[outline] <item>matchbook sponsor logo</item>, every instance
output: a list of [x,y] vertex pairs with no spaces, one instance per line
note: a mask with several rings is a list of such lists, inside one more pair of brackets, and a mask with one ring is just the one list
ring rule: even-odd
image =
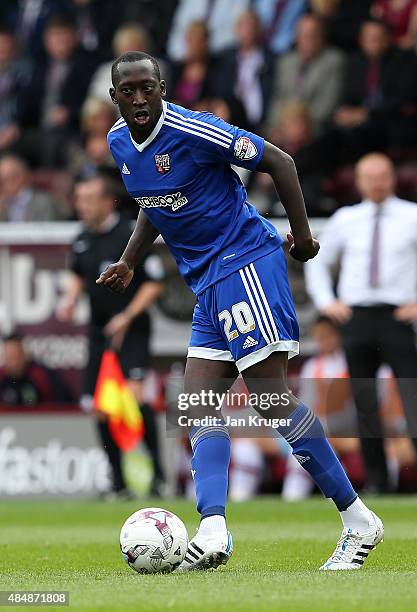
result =
[[181,192],[179,192],[172,194],[168,194],[164,196],[154,196],[136,197],[135,200],[139,206],[143,208],[162,207],[170,207],[174,211],[175,211],[183,206],[188,203],[188,199],[185,195],[184,197]]

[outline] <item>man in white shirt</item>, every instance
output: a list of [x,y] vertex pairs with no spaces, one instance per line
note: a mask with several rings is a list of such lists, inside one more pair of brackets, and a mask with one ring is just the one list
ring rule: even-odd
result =
[[[305,265],[307,289],[319,311],[341,324],[344,346],[358,414],[358,424],[365,464],[367,469],[369,490],[383,493],[388,487],[382,425],[379,416],[375,377],[381,363],[389,363],[397,380],[408,424],[409,433],[417,450],[417,354],[412,323],[417,320],[417,204],[399,199],[394,195],[395,183],[394,166],[384,154],[372,153],[362,158],[357,164],[356,173],[357,186],[363,198],[362,202],[352,207],[345,207],[336,212],[326,225],[321,241],[322,248],[317,258]],[[332,271],[337,263],[340,267],[336,291]]]

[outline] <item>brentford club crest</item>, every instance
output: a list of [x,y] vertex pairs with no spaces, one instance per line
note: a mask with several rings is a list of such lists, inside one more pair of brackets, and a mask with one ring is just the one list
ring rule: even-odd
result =
[[171,167],[171,163],[169,154],[156,154],[155,157],[156,168],[159,173],[164,174],[168,173],[170,171]]

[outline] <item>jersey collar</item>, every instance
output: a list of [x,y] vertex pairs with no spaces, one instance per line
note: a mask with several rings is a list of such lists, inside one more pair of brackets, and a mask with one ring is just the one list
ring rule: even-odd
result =
[[151,133],[145,141],[139,144],[140,143],[135,142],[132,136],[129,131],[130,138],[134,146],[139,152],[143,152],[144,149],[150,144],[151,144],[158,134],[161,129],[165,119],[167,105],[166,101],[162,100],[162,112],[160,117],[155,127]]

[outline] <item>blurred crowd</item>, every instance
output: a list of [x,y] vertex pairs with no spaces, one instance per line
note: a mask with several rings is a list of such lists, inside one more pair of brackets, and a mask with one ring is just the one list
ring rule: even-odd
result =
[[[383,150],[395,161],[399,172],[399,195],[413,200],[417,196],[415,163],[417,128],[417,0],[163,0],[121,0],[2,0],[0,11],[0,221],[45,221],[77,218],[72,203],[72,184],[101,170],[119,181],[107,148],[106,133],[117,118],[117,110],[109,100],[110,66],[114,58],[130,50],[143,50],[158,57],[171,101],[199,110],[209,110],[229,121],[260,133],[295,157],[310,216],[327,216],[341,205],[354,202],[357,197],[352,176],[352,166],[366,151]],[[264,176],[245,177],[252,198],[266,214],[281,215],[281,208],[269,179]],[[121,208],[132,218],[137,212],[120,189]]]

